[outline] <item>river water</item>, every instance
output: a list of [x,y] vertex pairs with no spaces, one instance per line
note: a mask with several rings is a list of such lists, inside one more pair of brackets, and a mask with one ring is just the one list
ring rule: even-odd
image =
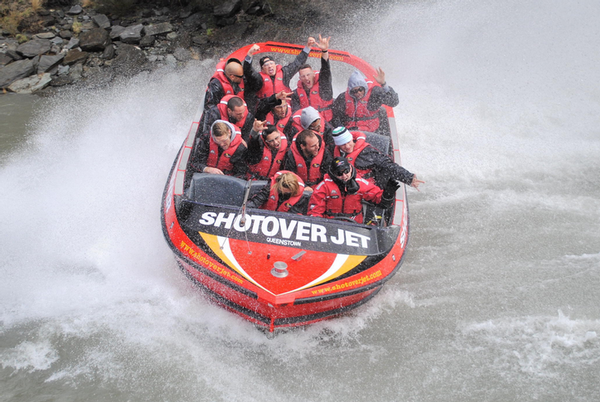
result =
[[[419,192],[409,189],[411,237],[403,267],[375,299],[346,316],[268,338],[250,324],[212,304],[180,273],[162,235],[159,216],[161,195],[168,171],[202,97],[214,60],[180,71],[165,70],[117,83],[107,88],[69,91],[52,100],[0,96],[2,126],[0,166],[0,401],[339,401],[600,401],[600,81],[598,73],[600,62],[600,4],[594,0],[454,1],[411,2],[372,10],[373,18],[358,9],[354,20],[336,24],[331,46],[352,51],[385,70],[388,82],[400,93],[401,103],[396,109],[404,166],[426,181]],[[347,77],[336,77],[338,92]]]

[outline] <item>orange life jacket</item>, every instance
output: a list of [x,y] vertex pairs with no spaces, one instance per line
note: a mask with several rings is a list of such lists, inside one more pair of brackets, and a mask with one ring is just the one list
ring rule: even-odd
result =
[[376,131],[379,126],[379,116],[378,118],[379,109],[372,111],[368,110],[367,105],[372,92],[374,85],[372,82],[367,82],[368,89],[363,98],[357,100],[351,96],[348,88],[345,93],[345,103],[346,107],[345,109],[346,115],[351,119],[346,123],[346,127],[350,129],[354,129],[371,132]]
[[211,134],[209,142],[210,140],[209,154],[207,160],[207,167],[215,167],[227,174],[231,174],[233,171],[233,165],[230,160],[230,159],[235,153],[240,145],[245,143],[241,137],[241,133],[237,132],[237,133],[227,150],[222,151],[219,156],[219,148]]
[[290,88],[284,85],[283,80],[283,73],[281,65],[277,65],[275,74],[274,79],[267,74],[261,71],[260,74],[263,80],[263,84],[261,88],[257,93],[257,98],[265,98],[277,93],[281,92],[283,90],[286,92],[292,92]]
[[[228,109],[227,104],[230,99],[235,96],[239,97],[239,95],[225,95],[221,100],[217,106],[221,116],[221,120],[229,121]],[[245,111],[242,119],[236,123],[234,123],[238,128],[243,128],[247,118],[248,114],[248,109],[246,103],[244,102]]]
[[287,137],[283,134],[280,135],[281,142],[280,147],[274,158],[270,149],[262,137],[260,139],[263,143],[263,155],[261,161],[256,164],[248,166],[249,176],[256,179],[260,179],[271,178],[280,168],[283,162],[284,157],[287,151],[287,143],[288,145]]

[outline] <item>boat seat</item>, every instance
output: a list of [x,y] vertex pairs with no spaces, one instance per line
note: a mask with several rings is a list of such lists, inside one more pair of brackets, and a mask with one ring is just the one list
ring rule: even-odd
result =
[[232,176],[203,173],[194,173],[189,187],[186,193],[188,199],[198,202],[209,204],[217,204],[235,206],[241,206],[242,204],[247,181]]
[[389,156],[394,152],[391,146],[391,141],[390,137],[383,135],[370,132],[363,132],[366,136],[366,141],[371,145]]

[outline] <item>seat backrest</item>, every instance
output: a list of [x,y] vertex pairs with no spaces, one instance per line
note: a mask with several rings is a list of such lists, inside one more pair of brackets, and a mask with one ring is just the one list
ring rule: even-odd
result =
[[393,150],[391,146],[391,139],[387,136],[382,135],[369,132],[363,132],[366,136],[366,140],[369,144],[378,149],[383,153],[388,155],[392,155]]
[[238,206],[242,206],[246,185],[246,181],[232,176],[221,175],[202,173],[194,173],[187,194],[188,198],[194,201],[208,204]]

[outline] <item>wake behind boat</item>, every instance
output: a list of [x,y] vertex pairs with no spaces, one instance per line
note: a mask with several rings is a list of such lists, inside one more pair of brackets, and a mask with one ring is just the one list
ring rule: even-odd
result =
[[[302,326],[343,313],[364,303],[376,295],[401,265],[408,239],[408,212],[405,184],[400,186],[391,207],[382,212],[365,202],[363,216],[371,217],[369,226],[342,219],[328,219],[260,209],[246,208],[246,200],[263,187],[267,181],[247,181],[236,177],[187,171],[202,111],[200,107],[173,165],[165,189],[161,211],[163,232],[180,268],[194,281],[201,286],[214,301],[271,332],[278,328]],[[399,162],[400,157],[392,108],[384,106],[386,119],[389,124],[390,136],[367,133],[367,141]],[[374,76],[376,70],[361,59],[344,51],[329,50],[330,61],[358,68],[365,76]],[[295,56],[302,51],[303,46],[271,42],[259,43],[261,53],[277,53]],[[251,44],[227,56],[243,60]],[[320,52],[311,50],[309,57],[321,58]]]

